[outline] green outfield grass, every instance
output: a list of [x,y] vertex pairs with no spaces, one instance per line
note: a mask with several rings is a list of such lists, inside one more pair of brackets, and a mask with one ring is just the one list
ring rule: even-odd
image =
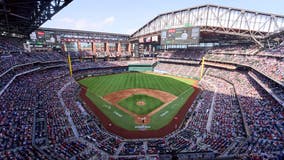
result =
[[[132,88],[145,88],[159,90],[167,92],[179,97],[172,102],[153,116],[149,125],[149,130],[156,130],[163,127],[171,121],[186,101],[190,95],[194,92],[194,88],[190,85],[194,83],[191,79],[168,77],[153,74],[143,73],[136,73],[126,73],[93,77],[86,78],[79,81],[79,83],[87,88],[87,92],[86,94],[95,105],[115,124],[119,126],[128,130],[137,130],[133,117],[105,101],[104,101],[102,97],[110,93]],[[135,109],[137,106],[128,105],[127,107],[131,107]],[[146,113],[146,111],[142,110],[138,113]],[[146,110],[152,110],[150,108]]]
[[[145,115],[149,113],[155,109],[163,104],[163,102],[156,98],[146,95],[140,94],[136,94],[138,95],[133,95],[120,101],[118,104],[128,110],[139,115]],[[145,102],[145,105],[141,106],[142,105],[137,105],[138,100],[139,101],[141,101]]]

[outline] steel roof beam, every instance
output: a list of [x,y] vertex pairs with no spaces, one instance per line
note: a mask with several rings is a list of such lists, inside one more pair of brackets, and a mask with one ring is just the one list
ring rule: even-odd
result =
[[151,33],[156,33],[162,31],[160,30],[168,29],[172,27],[185,26],[188,24],[191,26],[198,26],[204,28],[213,32],[218,28],[218,33],[222,28],[222,32],[241,36],[248,36],[255,40],[258,44],[258,39],[262,39],[270,33],[274,31],[284,27],[284,16],[280,15],[265,13],[234,8],[214,5],[209,4],[176,11],[164,13],[157,16],[151,20],[131,35],[131,39],[137,39],[138,37],[142,37],[146,35],[151,35]]

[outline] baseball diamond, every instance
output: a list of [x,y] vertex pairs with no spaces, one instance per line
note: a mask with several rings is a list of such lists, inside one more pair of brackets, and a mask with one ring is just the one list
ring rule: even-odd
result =
[[284,0],[273,1],[247,0],[230,1],[220,0],[210,0],[210,4],[202,4],[206,0],[192,1],[188,0],[170,1],[161,0],[149,1],[99,1],[87,0],[83,1],[67,0],[0,0],[0,160],[24,159],[87,160],[188,160],[257,159],[284,160]]
[[163,0],[147,1],[100,1],[86,0],[82,1],[68,0],[0,0],[0,160],[45,159],[73,160],[77,159],[116,160],[162,160],[255,159],[284,160],[284,0],[273,1],[241,0],[236,1],[210,0],[210,4],[200,4],[207,0],[189,1],[167,1]]
[[[123,107],[130,111],[131,111],[139,115],[144,115],[149,113],[155,109],[163,104],[163,102],[158,99],[146,95],[138,94],[137,95],[135,94],[120,101],[118,104]],[[137,104],[138,102],[138,106]]]
[[[171,122],[187,100],[195,90],[192,86],[195,82],[194,80],[176,77],[170,77],[149,73],[127,73],[108,75],[86,78],[79,81],[80,84],[87,89],[86,96],[114,125],[130,131],[134,131],[141,130],[140,125],[147,125],[147,129],[143,128],[143,130],[158,130],[165,126],[170,122]],[[142,101],[144,105],[139,106],[135,103]],[[165,116],[161,116],[165,112],[169,113]]]

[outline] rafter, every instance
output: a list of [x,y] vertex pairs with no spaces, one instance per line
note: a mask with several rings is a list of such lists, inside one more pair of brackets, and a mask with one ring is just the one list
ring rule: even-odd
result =
[[7,24],[6,28],[3,26],[3,22],[0,22],[1,23],[0,32],[4,32],[21,34],[27,36],[33,31],[36,29],[48,20],[58,12],[74,0],[44,0],[46,1],[38,0],[13,0],[9,1],[5,1],[7,2],[4,4],[0,4],[0,19],[4,19]]
[[[207,31],[211,29],[213,33],[217,28],[219,32],[221,28],[223,33],[232,34],[237,34],[240,36],[252,36],[252,39],[262,39],[269,33],[284,27],[284,16],[280,15],[271,14],[240,9],[228,7],[213,5],[202,5],[204,6],[199,6],[176,11],[172,12],[164,13],[159,15],[131,35],[132,38],[159,32],[164,29],[167,29],[168,25],[170,25],[173,27],[178,24],[185,25],[185,23],[191,23],[191,26],[196,26],[205,27]],[[153,25],[151,24],[160,24],[160,27],[148,27]],[[144,29],[147,28],[147,30]]]

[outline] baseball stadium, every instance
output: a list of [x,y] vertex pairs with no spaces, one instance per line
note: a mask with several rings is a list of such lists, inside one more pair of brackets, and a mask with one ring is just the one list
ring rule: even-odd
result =
[[[193,2],[186,2],[188,8],[167,10],[146,19],[140,13],[143,25],[138,25],[139,16],[129,21],[135,22],[137,27],[132,31],[107,29],[112,26],[119,29],[121,24],[115,23],[113,16],[95,24],[91,21],[62,18],[61,13],[71,10],[70,14],[84,14],[83,10],[79,12],[71,7],[84,8],[87,13],[88,6],[83,7],[73,0],[49,0],[45,1],[33,0],[0,0],[0,139],[0,159],[7,160],[43,159],[52,160],[94,160],[173,160],[226,159],[280,160],[284,159],[284,15],[260,11],[232,6],[210,4],[192,5]],[[111,11],[111,6],[118,2],[104,2],[97,4],[91,1],[95,5],[109,4],[103,9]],[[98,10],[91,8],[93,16],[104,17],[105,15]],[[49,22],[64,22],[62,27],[50,27]],[[136,3],[141,4],[150,5],[145,1]],[[66,29],[69,24],[77,27]],[[83,28],[90,25],[91,29]],[[126,5],[122,0],[120,5]],[[147,11],[152,11],[150,6]]]

